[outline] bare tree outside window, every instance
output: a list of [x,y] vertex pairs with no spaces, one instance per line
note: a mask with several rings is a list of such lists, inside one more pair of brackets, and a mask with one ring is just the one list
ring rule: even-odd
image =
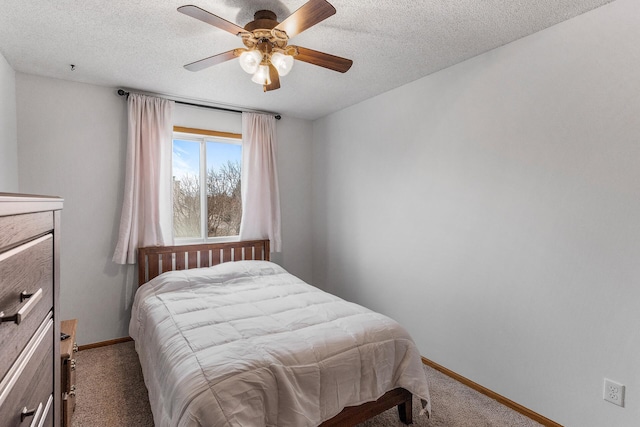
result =
[[[188,139],[174,139],[173,155],[174,173],[172,185],[173,197],[173,225],[175,238],[199,239],[217,237],[238,236],[242,214],[241,185],[241,145],[195,138]],[[206,161],[201,163],[201,156],[205,156]],[[205,183],[202,189],[201,180]],[[201,191],[205,191],[204,198]]]
[[185,238],[200,237],[201,219],[200,185],[198,177],[191,175],[186,175],[177,180],[175,176],[173,179],[173,226],[175,238]]
[[228,163],[222,165],[218,170],[210,169],[207,172],[207,195],[208,237],[229,236],[238,235],[242,216],[241,185],[241,172],[239,162],[226,161]]

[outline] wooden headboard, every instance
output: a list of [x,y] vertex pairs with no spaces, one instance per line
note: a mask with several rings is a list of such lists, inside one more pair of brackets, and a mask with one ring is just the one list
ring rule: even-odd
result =
[[270,260],[270,251],[269,240],[253,240],[249,241],[172,246],[158,246],[138,248],[138,266],[139,274],[138,287],[164,272],[170,271],[213,266],[224,262],[246,260]]

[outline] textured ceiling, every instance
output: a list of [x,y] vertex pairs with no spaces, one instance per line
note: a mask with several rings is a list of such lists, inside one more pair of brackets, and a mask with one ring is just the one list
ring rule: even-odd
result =
[[[266,93],[243,72],[236,59],[198,72],[186,71],[182,65],[241,46],[241,40],[226,32],[177,12],[177,6],[193,4],[241,26],[251,21],[256,10],[267,9],[276,12],[280,21],[304,4],[305,0],[278,1],[272,0],[86,0],[5,0],[0,15],[0,52],[16,71],[62,79],[108,86],[130,88],[219,104],[275,112],[300,118],[315,119],[407,83],[605,4],[613,0],[365,0],[329,0],[337,10],[337,14],[291,39],[293,44],[352,59],[355,63],[346,75],[297,61],[291,73],[281,79],[282,89]],[[76,71],[71,71],[70,64],[76,64]]]

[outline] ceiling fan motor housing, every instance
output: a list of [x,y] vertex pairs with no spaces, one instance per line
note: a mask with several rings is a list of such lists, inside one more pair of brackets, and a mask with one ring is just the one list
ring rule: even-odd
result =
[[254,15],[254,20],[250,22],[244,27],[246,31],[252,32],[257,29],[266,29],[270,30],[276,27],[280,23],[277,21],[277,17],[274,12],[267,10],[258,10]]

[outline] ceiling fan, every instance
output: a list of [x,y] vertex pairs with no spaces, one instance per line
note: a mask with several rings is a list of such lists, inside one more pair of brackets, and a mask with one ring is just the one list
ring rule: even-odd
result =
[[294,59],[343,73],[349,70],[354,61],[299,46],[288,45],[289,39],[324,20],[336,13],[336,9],[325,0],[310,0],[283,21],[278,23],[276,13],[268,10],[257,11],[254,16],[254,20],[246,24],[244,28],[193,5],[180,6],[177,10],[182,13],[241,37],[246,48],[238,48],[191,63],[184,66],[187,70],[197,71],[238,57],[243,70],[253,75],[252,81],[262,85],[265,92],[280,88],[280,77],[288,74],[293,65]]

